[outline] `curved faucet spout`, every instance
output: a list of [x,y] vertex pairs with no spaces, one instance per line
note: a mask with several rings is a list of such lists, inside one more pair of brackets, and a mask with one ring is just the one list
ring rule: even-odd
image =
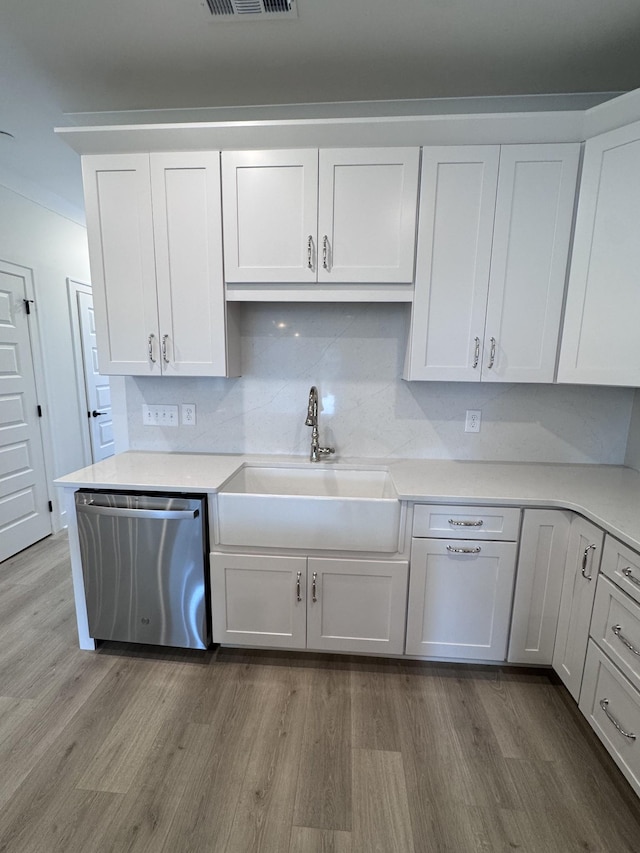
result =
[[318,394],[316,386],[312,386],[309,392],[307,416],[305,421],[305,425],[310,426],[317,426],[318,410]]

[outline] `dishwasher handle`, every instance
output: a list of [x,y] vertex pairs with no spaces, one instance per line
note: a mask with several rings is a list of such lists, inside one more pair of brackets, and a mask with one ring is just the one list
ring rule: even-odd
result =
[[97,505],[90,503],[88,504],[78,504],[76,508],[77,512],[96,515],[116,517],[126,517],[130,518],[163,520],[170,519],[183,519],[187,518],[194,519],[199,516],[199,509],[187,510],[167,510],[145,509],[121,508]]

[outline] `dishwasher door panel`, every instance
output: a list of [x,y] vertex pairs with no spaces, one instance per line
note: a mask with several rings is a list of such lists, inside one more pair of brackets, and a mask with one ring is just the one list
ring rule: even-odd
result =
[[203,499],[196,498],[77,492],[76,501],[79,536],[90,634],[93,638],[189,648],[206,648],[209,642],[208,592],[205,588],[205,512]]

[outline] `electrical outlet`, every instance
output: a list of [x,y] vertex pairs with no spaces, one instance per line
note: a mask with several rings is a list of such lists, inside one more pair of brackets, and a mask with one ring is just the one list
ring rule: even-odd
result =
[[144,425],[151,426],[178,427],[178,406],[169,404],[149,405],[143,404],[142,408],[143,420]]
[[196,408],[195,404],[184,404],[184,402],[181,406],[181,425],[194,426],[196,423]]
[[481,410],[467,410],[466,413],[465,428],[465,432],[478,433],[480,432],[481,424]]

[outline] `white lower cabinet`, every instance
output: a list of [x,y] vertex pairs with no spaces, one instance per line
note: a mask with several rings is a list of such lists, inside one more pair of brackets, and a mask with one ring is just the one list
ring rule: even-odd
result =
[[507,660],[511,663],[552,665],[568,540],[572,513],[560,510],[525,509],[522,526],[508,655]]
[[212,553],[211,558],[211,576],[213,640],[224,644],[387,654],[403,654],[408,566],[406,561],[394,561],[249,554],[230,554]]
[[577,514],[572,521],[569,536],[553,661],[553,667],[575,700],[579,698],[584,666],[599,564],[601,558],[604,535],[603,531]]
[[406,648],[406,654],[434,657],[487,660],[504,660],[506,655],[515,569],[517,543],[465,540],[414,539],[412,541]]

